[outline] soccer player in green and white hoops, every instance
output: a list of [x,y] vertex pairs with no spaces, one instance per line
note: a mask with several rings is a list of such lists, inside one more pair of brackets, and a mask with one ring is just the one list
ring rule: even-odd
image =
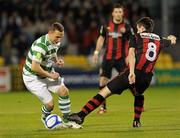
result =
[[61,111],[63,115],[63,121],[64,127],[73,128],[77,128],[77,129],[81,128],[81,126],[67,119],[70,112],[70,100],[69,96],[68,89],[60,79],[60,74],[54,71],[52,67],[54,63],[57,65],[61,66],[65,63],[62,59],[58,59],[57,55],[57,51],[61,41],[64,35],[64,29],[63,25],[57,22],[56,22],[51,25],[49,29],[48,34],[42,36],[35,41],[34,42],[31,47],[28,53],[25,64],[23,68],[23,80],[25,84],[25,85],[29,91],[39,98],[39,99],[43,104],[42,109],[41,107],[42,114],[42,118],[40,119],[44,122],[47,116],[50,115],[54,107],[53,98],[50,92],[53,92],[58,94],[59,98],[58,97],[59,108]]

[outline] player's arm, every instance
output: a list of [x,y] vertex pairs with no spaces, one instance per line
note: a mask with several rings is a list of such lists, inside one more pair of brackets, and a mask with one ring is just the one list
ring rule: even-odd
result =
[[177,40],[176,36],[172,35],[170,35],[167,37],[168,38],[166,39],[171,41],[171,45],[177,44],[176,43],[176,38]]
[[39,46],[34,46],[33,51],[32,64],[31,68],[32,70],[33,71],[37,74],[43,77],[47,77],[53,79],[57,79],[59,78],[59,74],[57,73],[50,73],[42,68],[40,65],[42,61],[43,58],[45,58],[45,51],[38,47]]
[[176,36],[172,35],[170,35],[166,38],[163,37],[161,40],[161,43],[163,43],[163,47],[167,47],[171,45],[175,45],[176,43],[176,38],[177,40]]
[[99,53],[102,48],[102,47],[104,43],[105,38],[101,35],[100,35],[97,40],[95,52],[93,53]]
[[64,60],[63,59],[58,57],[57,54],[55,54],[54,63],[57,65],[62,67],[64,64]]
[[[129,43],[131,36],[135,35],[134,34],[134,31],[130,24],[128,24],[130,23],[126,24],[126,28],[127,32],[126,31],[128,44],[129,45]],[[127,66],[129,64],[129,60],[128,53],[129,55],[128,51],[125,51],[127,53],[125,53],[126,55],[125,62]],[[127,46],[126,45],[126,47],[127,47]],[[129,46],[128,46],[128,47],[129,47]]]
[[126,31],[127,35],[127,39],[130,40],[131,36],[135,35],[134,34],[134,31],[131,25],[130,24],[126,24],[126,28],[127,32]]
[[135,66],[135,52],[136,44],[135,35],[133,35],[130,37],[129,46],[129,51],[128,55],[129,59],[129,70],[130,68],[128,79],[129,79],[129,83],[131,84],[135,83],[135,72],[134,74]]
[[130,70],[129,77],[129,83],[131,84],[135,83],[135,72],[134,74],[135,67],[135,48],[129,48],[129,66]]
[[60,76],[57,76],[60,74],[56,75],[58,74],[54,75],[56,74],[52,75],[52,73],[48,73],[50,72],[44,70],[40,65],[40,63],[34,60],[32,60],[32,68],[31,66],[32,71],[33,71],[37,74],[43,77],[48,77],[49,78],[56,79]]
[[98,38],[96,45],[96,48],[94,52],[93,59],[94,63],[97,63],[98,61],[98,57],[99,53],[102,48],[105,38],[104,37],[100,35]]
[[93,59],[93,60],[96,64],[98,61],[98,57],[100,50],[101,50],[104,43],[106,32],[106,30],[104,26],[101,26],[100,33],[100,34],[97,40],[96,44],[96,48],[94,52]]

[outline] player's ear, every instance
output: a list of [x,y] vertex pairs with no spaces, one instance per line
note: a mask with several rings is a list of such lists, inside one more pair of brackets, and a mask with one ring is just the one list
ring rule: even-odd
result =
[[124,16],[124,9],[122,9],[122,16]]
[[49,29],[48,34],[52,34],[53,32],[54,31],[50,30]]
[[112,14],[112,18],[114,15],[114,8],[111,14]]

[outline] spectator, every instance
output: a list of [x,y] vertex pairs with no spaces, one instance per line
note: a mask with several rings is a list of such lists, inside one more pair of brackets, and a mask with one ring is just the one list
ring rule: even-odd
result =
[[[89,55],[94,47],[95,49],[95,44],[98,34],[99,25],[104,23],[106,19],[109,15],[111,10],[111,0],[96,0],[98,1],[90,0],[75,0],[77,1],[65,0],[61,1],[57,0],[40,0],[36,1],[34,0],[28,1],[10,0],[12,1],[1,0],[0,3],[0,51],[0,55],[3,55],[6,60],[6,64],[11,64],[10,59],[6,55],[7,50],[4,54],[4,44],[9,46],[7,47],[13,50],[19,58],[24,58],[26,52],[30,47],[32,42],[41,35],[45,33],[48,25],[55,21],[59,21],[62,22],[65,28],[67,39],[63,48],[63,54],[78,54]],[[135,20],[141,16],[149,15],[148,9],[146,5],[142,5],[137,1],[129,0],[122,3],[127,7],[126,11],[126,18],[130,21],[131,25]],[[17,63],[20,59],[16,61]]]

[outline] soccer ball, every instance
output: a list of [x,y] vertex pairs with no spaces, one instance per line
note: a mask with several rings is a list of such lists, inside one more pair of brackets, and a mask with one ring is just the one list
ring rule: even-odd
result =
[[61,127],[63,123],[61,118],[56,114],[52,114],[48,116],[45,121],[45,124],[48,130],[49,129],[51,130],[56,129],[61,128]]

